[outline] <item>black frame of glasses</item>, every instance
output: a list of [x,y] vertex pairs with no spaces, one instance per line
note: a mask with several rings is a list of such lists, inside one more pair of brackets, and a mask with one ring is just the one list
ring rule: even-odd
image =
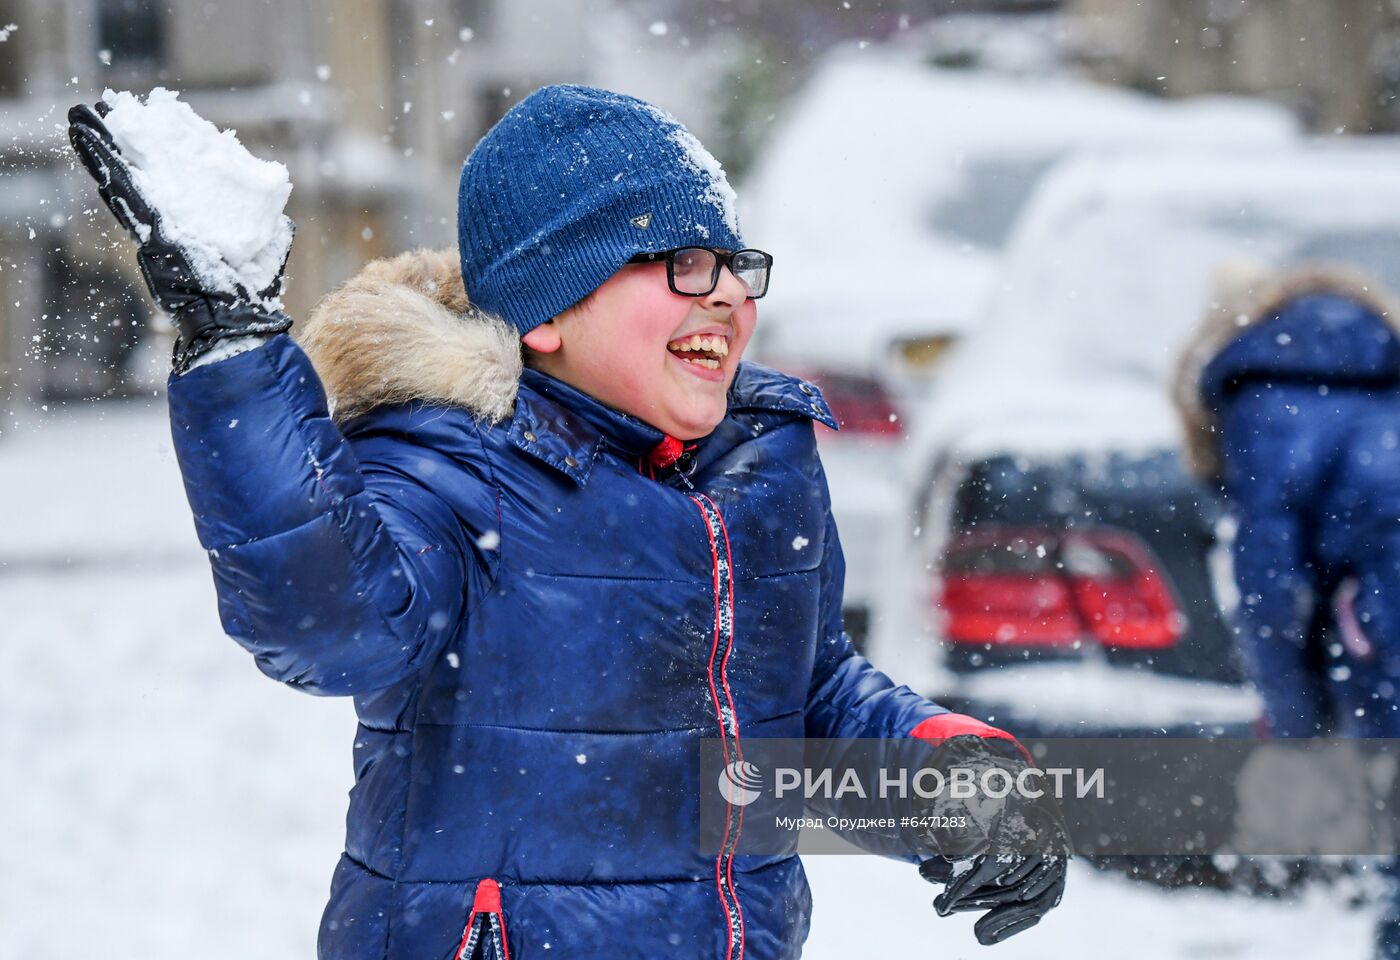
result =
[[[774,258],[766,252],[753,248],[744,248],[727,252],[723,249],[691,244],[686,246],[661,251],[640,253],[629,259],[628,264],[654,263],[664,260],[666,264],[668,285],[672,292],[682,296],[693,297],[706,296],[713,292],[718,283],[721,268],[728,268],[733,273],[733,259],[742,253],[757,254],[764,259],[765,268],[771,283],[771,270]],[[694,293],[678,290],[675,284],[674,267],[676,254],[682,251],[696,249],[705,250],[714,254],[716,261],[710,286],[705,292]],[[766,295],[769,286],[765,285],[764,292],[746,298],[754,301]]]

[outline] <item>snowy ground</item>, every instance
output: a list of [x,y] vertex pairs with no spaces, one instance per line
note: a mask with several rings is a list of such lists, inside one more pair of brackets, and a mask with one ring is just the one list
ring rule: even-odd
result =
[[[168,439],[163,400],[27,422],[0,439],[0,754],[7,789],[0,793],[0,821],[9,829],[0,862],[0,960],[55,960],[98,951],[105,956],[145,960],[310,958],[330,872],[339,851],[346,791],[351,783],[352,714],[348,702],[295,694],[267,680],[218,628],[207,566],[196,546]],[[937,919],[929,905],[935,891],[905,864],[864,856],[807,858],[817,908],[806,956],[818,960],[879,956],[962,958],[1132,957],[1136,960],[1192,958],[1368,958],[1371,912],[1348,910],[1324,894],[1282,905],[1208,893],[1169,894],[1076,868],[1064,905],[1037,929],[988,952],[974,942],[971,917]]]

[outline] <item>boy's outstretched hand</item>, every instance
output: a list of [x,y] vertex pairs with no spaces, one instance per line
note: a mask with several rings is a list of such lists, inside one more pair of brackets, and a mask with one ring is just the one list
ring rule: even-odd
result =
[[[1058,804],[1044,784],[1037,783],[1041,797],[1031,797],[1014,788],[1005,797],[962,800],[940,793],[925,812],[940,823],[962,822],[965,828],[928,830],[924,838],[928,847],[939,854],[920,863],[920,873],[927,881],[948,885],[933,903],[940,916],[966,911],[988,911],[973,926],[979,943],[990,946],[1033,926],[1062,900],[1071,848],[1067,828]],[[932,765],[945,773],[957,769],[969,770],[979,785],[987,772],[998,768],[1015,784],[1031,765],[1019,755],[1020,745],[1012,737],[991,739],[974,735],[959,735],[945,741],[933,753]]]
[[138,262],[155,303],[174,321],[179,331],[172,367],[179,374],[221,340],[237,336],[282,332],[291,327],[292,320],[281,312],[268,309],[262,302],[276,298],[284,278],[281,270],[267,290],[228,292],[208,289],[194,269],[187,251],[162,231],[160,216],[134,184],[130,168],[102,119],[110,109],[100,100],[94,109],[84,104],[73,106],[68,113],[70,142],[87,172],[94,178],[104,203],[138,244]]

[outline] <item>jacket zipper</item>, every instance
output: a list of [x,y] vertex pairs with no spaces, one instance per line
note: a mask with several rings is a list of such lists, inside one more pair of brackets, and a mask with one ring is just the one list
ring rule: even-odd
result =
[[475,951],[479,943],[483,944],[481,960],[509,960],[509,952],[501,904],[499,884],[495,879],[487,877],[480,880],[476,888],[472,909],[467,921],[462,938],[452,960],[475,960]]
[[[701,493],[691,497],[702,513],[708,534],[712,557],[715,609],[714,639],[708,666],[709,689],[722,739],[725,764],[742,760],[738,721],[727,677],[727,663],[734,641],[732,558],[725,524],[718,508],[711,499]],[[726,818],[721,848],[716,858],[716,886],[725,914],[728,933],[726,960],[743,960],[745,931],[742,909],[733,883],[732,864],[742,826],[743,808],[726,800]],[[720,663],[716,685],[716,660]]]

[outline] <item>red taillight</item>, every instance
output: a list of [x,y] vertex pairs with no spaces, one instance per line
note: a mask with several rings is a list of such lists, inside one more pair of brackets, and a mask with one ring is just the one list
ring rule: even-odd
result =
[[1158,649],[1173,646],[1184,632],[1185,620],[1157,561],[1145,543],[1129,532],[1108,528],[1065,531],[996,529],[960,535],[946,551],[939,603],[946,620],[945,635],[955,644],[1051,646],[1071,645],[1087,638],[1115,648]]
[[844,435],[856,434],[876,437],[899,438],[903,433],[902,419],[893,400],[880,380],[871,376],[822,370],[805,371],[805,378],[820,388]]
[[961,575],[945,577],[943,588],[943,606],[948,618],[946,631],[950,641],[962,643],[1069,644],[1079,639],[1082,632],[1078,616],[1074,613],[1070,588],[1058,577],[1028,575]]

